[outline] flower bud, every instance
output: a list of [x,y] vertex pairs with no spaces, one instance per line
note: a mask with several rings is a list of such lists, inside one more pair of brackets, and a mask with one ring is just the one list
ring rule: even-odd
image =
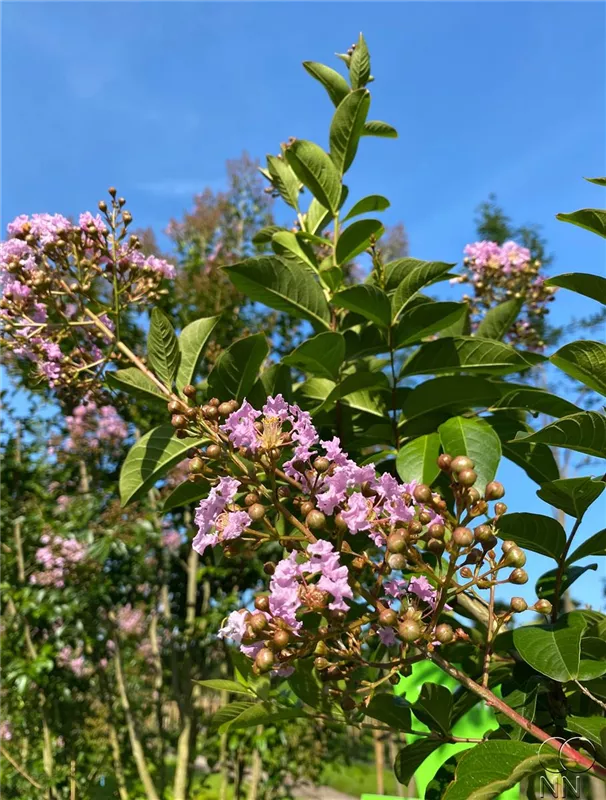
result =
[[244,499],[244,504],[249,507],[255,504],[259,503],[259,498],[258,494],[251,492],[246,495]]
[[412,520],[409,524],[408,529],[411,535],[418,535],[422,533],[423,527],[418,520]]
[[275,656],[271,649],[267,648],[264,648],[260,650],[255,659],[255,665],[261,674],[265,673],[271,670],[275,662]]
[[451,465],[451,470],[455,473],[459,473],[466,470],[473,470],[474,466],[474,462],[466,456],[457,456],[452,460]]
[[218,405],[218,411],[219,415],[223,417],[228,416],[231,412],[231,406],[229,402],[223,402]]
[[255,598],[254,604],[256,609],[263,612],[269,612],[270,606],[269,597],[266,595],[260,595]]
[[443,541],[436,539],[430,539],[427,543],[427,550],[435,555],[439,556],[443,553],[445,548],[445,544]]
[[514,567],[519,568],[524,566],[526,562],[526,555],[522,549],[516,546],[509,548],[506,554],[504,560],[506,564]]
[[210,444],[206,449],[206,455],[213,460],[218,458],[221,454],[222,450],[221,446],[217,444]]
[[523,598],[515,596],[511,598],[510,603],[510,608],[512,612],[517,613],[521,613],[527,610],[528,606],[526,602]]
[[430,503],[432,500],[432,494],[431,489],[428,485],[424,484],[420,484],[415,487],[413,493],[414,499],[419,503]]
[[516,543],[514,541],[510,540],[507,540],[503,541],[501,546],[504,554],[508,553],[513,547],[517,547]]
[[465,566],[460,569],[460,573],[461,577],[467,579],[472,578],[473,574],[472,570],[468,567]]
[[528,575],[526,571],[518,568],[513,570],[508,579],[512,583],[518,585],[522,585],[528,582]]
[[501,516],[505,514],[507,511],[507,505],[501,502],[497,502],[494,507],[495,513],[497,516]]
[[419,512],[418,521],[423,525],[427,525],[431,522],[432,518],[432,514],[427,510],[423,510]]
[[312,501],[308,500],[302,503],[300,508],[302,516],[305,517],[313,510],[315,509],[315,505]]
[[387,557],[387,562],[391,569],[398,570],[403,570],[406,566],[406,559],[404,555],[400,554],[392,554]]
[[458,527],[453,531],[452,538],[453,542],[459,547],[467,547],[471,545],[473,541],[474,537],[470,529],[466,527]]
[[338,513],[334,519],[335,525],[335,529],[337,533],[346,533],[348,530],[347,524],[343,518],[341,513]]
[[314,460],[313,465],[315,469],[318,473],[323,473],[327,471],[330,467],[330,462],[327,458],[323,457],[318,457]]
[[421,635],[422,631],[419,623],[412,619],[404,619],[398,626],[398,636],[404,641],[409,643],[417,640]]
[[289,643],[290,639],[290,635],[288,631],[284,630],[277,630],[273,636],[272,642],[278,649],[282,649],[286,647]]
[[387,541],[387,550],[391,553],[402,553],[406,548],[406,538],[404,534],[400,531],[395,531],[388,536]]
[[182,403],[177,401],[170,401],[167,406],[169,413],[173,414],[180,413],[184,407]]
[[263,567],[263,570],[265,574],[271,576],[274,574],[275,570],[275,563],[273,562],[266,562]]
[[441,454],[437,460],[437,464],[440,469],[441,470],[446,472],[450,471],[452,462],[452,457],[447,454]]
[[468,488],[467,497],[469,503],[474,504],[480,500],[481,496],[479,491],[475,487]]
[[305,521],[307,526],[312,530],[318,530],[324,527],[326,522],[326,518],[323,512],[313,509],[307,514]]
[[445,623],[437,626],[435,630],[435,638],[442,644],[447,644],[453,641],[454,637],[454,632],[451,626]]
[[532,608],[536,611],[541,614],[547,615],[551,614],[552,610],[552,603],[545,599],[539,599]]
[[500,500],[504,496],[505,492],[504,488],[501,483],[495,481],[491,481],[486,485],[485,492],[485,500]]
[[393,626],[397,621],[397,614],[394,610],[390,609],[384,609],[379,616],[379,623],[383,626]]
[[400,675],[398,673],[395,673],[391,674],[388,680],[391,685],[398,685],[401,679]]
[[325,670],[329,665],[329,661],[325,657],[319,656],[314,660],[314,667],[319,671]]
[[341,700],[340,704],[342,709],[345,711],[350,711],[356,708],[356,703],[354,699],[349,695],[344,695]]
[[191,384],[189,384],[183,387],[183,394],[187,397],[191,399],[195,398],[197,392],[196,387]]
[[471,487],[476,482],[477,478],[477,473],[472,469],[466,469],[460,471],[457,476],[459,484],[467,487]]
[[186,417],[180,414],[172,415],[171,423],[174,428],[181,429],[185,428],[187,425],[187,421]]
[[201,458],[196,456],[189,463],[189,471],[194,474],[201,474],[204,469],[204,463]]
[[258,612],[252,614],[250,618],[249,623],[252,629],[255,633],[259,633],[265,630],[267,627],[268,622],[265,616],[262,612]]
[[290,498],[291,494],[291,489],[287,486],[280,486],[277,490],[278,497],[281,499],[286,499]]
[[261,504],[255,503],[248,508],[248,513],[252,521],[258,521],[264,518],[267,509]]

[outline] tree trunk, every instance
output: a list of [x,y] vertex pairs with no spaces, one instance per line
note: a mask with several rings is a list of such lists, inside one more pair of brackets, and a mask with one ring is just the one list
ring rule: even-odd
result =
[[[262,760],[259,750],[255,745],[252,755],[252,762],[250,779],[247,796],[247,800],[257,800],[259,786],[262,768]],[[263,726],[258,726],[256,733],[257,737],[263,736]]]
[[376,793],[380,795],[384,793],[384,770],[385,766],[384,755],[384,745],[380,731],[373,730],[374,748],[376,775]]
[[[396,735],[398,734],[390,733],[387,740],[390,764],[390,768],[393,768],[397,754]],[[396,780],[396,793],[398,797],[405,797],[408,793],[407,791],[405,795],[405,787]]]

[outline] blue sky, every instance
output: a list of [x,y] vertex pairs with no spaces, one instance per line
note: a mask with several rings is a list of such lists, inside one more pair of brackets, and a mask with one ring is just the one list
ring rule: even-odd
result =
[[[279,143],[293,134],[325,145],[332,106],[321,88],[300,66],[302,60],[317,60],[338,67],[334,51],[344,51],[362,29],[371,49],[374,76],[372,117],[387,121],[399,129],[398,141],[365,139],[349,179],[351,197],[380,192],[392,200],[385,220],[405,222],[412,256],[458,262],[464,244],[474,238],[473,218],[475,206],[493,191],[517,223],[540,223],[556,257],[554,271],[605,272],[605,248],[598,238],[554,219],[557,212],[604,204],[604,190],[583,181],[583,176],[606,175],[606,7],[600,3],[297,3],[95,3],[6,3],[2,7],[2,226],[19,213],[50,211],[72,214],[93,208],[112,183],[126,197],[137,226],[153,226],[158,232],[190,206],[192,195],[206,186],[222,187],[225,161],[246,150],[255,157],[277,152]],[[548,511],[534,496],[534,487],[515,467],[504,466],[501,477],[516,488],[516,498],[508,498],[511,510]],[[562,291],[552,309],[559,323],[597,310],[591,302]],[[588,513],[580,539],[605,525],[605,502]],[[583,584],[583,599],[603,607],[598,577]],[[539,556],[530,559],[533,574],[550,565]]]

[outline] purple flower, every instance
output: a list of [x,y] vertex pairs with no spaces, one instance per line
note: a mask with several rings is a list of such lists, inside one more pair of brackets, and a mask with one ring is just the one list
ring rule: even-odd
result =
[[229,639],[239,646],[246,631],[246,612],[242,611],[232,611],[228,617],[225,623],[218,632],[217,637],[223,639]]
[[402,579],[396,579],[392,578],[384,581],[383,586],[386,595],[399,600],[403,595],[406,589],[406,581]]
[[382,644],[389,647],[397,643],[394,629],[391,627],[384,627],[378,629],[378,634]]
[[373,503],[360,492],[354,492],[348,499],[348,508],[341,514],[349,530],[353,533],[357,533],[364,530],[369,530],[371,526],[370,516],[373,511]]
[[[195,522],[198,527],[198,532],[192,543],[193,548],[202,555],[207,546],[215,546],[220,539],[220,531],[215,528],[220,515],[224,512],[227,505],[232,502],[241,483],[234,478],[222,477],[219,481],[218,485],[212,488],[207,498],[201,501],[195,513]],[[229,534],[241,527],[243,518],[242,516],[225,520],[223,530],[229,525]],[[233,512],[237,514],[244,514],[247,512]],[[228,536],[229,539],[235,536]]]
[[425,576],[411,578],[407,589],[408,593],[413,594],[421,600],[434,607],[437,599],[437,591],[434,589]]
[[257,419],[261,416],[261,412],[253,408],[251,404],[245,399],[240,408],[228,416],[225,423],[220,428],[227,433],[230,441],[236,447],[244,447],[249,449],[254,452],[259,447],[260,439],[254,424]]

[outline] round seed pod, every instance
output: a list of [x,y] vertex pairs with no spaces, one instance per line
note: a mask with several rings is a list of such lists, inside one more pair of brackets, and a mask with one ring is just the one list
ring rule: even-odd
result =
[[398,636],[404,641],[410,643],[416,641],[421,636],[422,630],[418,622],[411,619],[404,619],[398,626]]
[[451,465],[451,470],[456,473],[459,473],[465,470],[473,470],[474,466],[474,462],[466,456],[457,456],[452,460]]
[[395,531],[388,536],[387,541],[387,550],[391,553],[402,553],[406,548],[406,538],[404,534],[400,531]]
[[251,615],[249,623],[251,627],[255,633],[259,633],[263,631],[267,628],[268,623],[267,619],[263,613],[260,611]]
[[452,458],[449,454],[441,454],[437,460],[437,464],[440,469],[445,472],[449,472],[451,470]]
[[431,503],[432,499],[432,493],[431,489],[428,485],[424,484],[420,484],[415,487],[413,494],[415,500],[419,503]]
[[382,626],[386,626],[386,627],[395,625],[397,621],[397,614],[394,610],[390,609],[384,609],[379,616],[379,622]]
[[534,610],[541,614],[547,615],[551,614],[552,610],[552,603],[545,599],[541,599],[536,602],[534,606]]
[[460,526],[456,528],[453,532],[452,539],[455,544],[460,547],[468,547],[472,544],[474,537],[473,533],[469,528]]
[[445,623],[444,623],[437,626],[435,630],[435,637],[440,643],[444,644],[448,644],[454,640],[454,632],[451,626]]
[[485,500],[500,500],[505,494],[505,490],[502,484],[496,481],[491,481],[486,485],[485,492]]
[[528,582],[528,575],[526,571],[522,569],[518,568],[513,570],[508,579],[511,583],[518,585],[522,585]]
[[522,598],[517,596],[511,598],[510,603],[510,608],[512,612],[517,613],[521,613],[527,610],[528,606],[526,601]]
[[260,595],[255,598],[254,604],[256,609],[263,612],[269,612],[270,606],[269,597],[265,595]]
[[461,470],[458,474],[458,480],[459,484],[467,487],[471,487],[476,482],[477,478],[477,473],[472,469],[467,469],[465,470]]
[[248,513],[252,521],[257,521],[263,519],[266,513],[266,509],[261,503],[256,503],[248,508]]
[[401,554],[392,554],[387,557],[387,562],[391,569],[398,570],[403,570],[406,566],[406,558]]
[[273,668],[275,661],[275,656],[272,650],[268,648],[262,648],[258,653],[255,659],[255,665],[261,674],[268,672]]
[[248,508],[255,504],[259,503],[259,498],[258,494],[250,492],[246,495],[244,499],[244,503]]
[[307,514],[305,521],[307,526],[312,530],[318,530],[324,527],[326,522],[326,518],[323,512],[313,509]]
[[428,533],[431,538],[436,539],[443,539],[445,535],[445,526],[440,523],[434,523],[428,526]]

